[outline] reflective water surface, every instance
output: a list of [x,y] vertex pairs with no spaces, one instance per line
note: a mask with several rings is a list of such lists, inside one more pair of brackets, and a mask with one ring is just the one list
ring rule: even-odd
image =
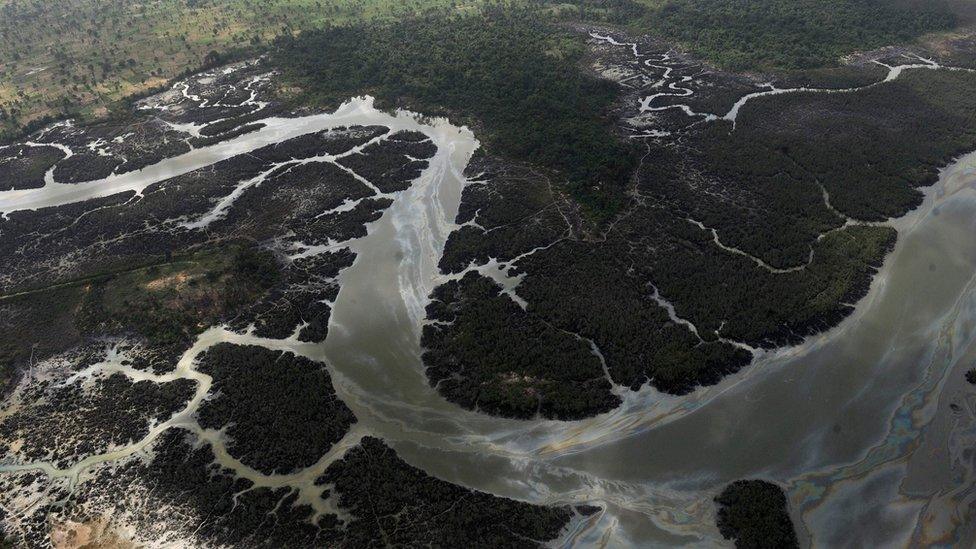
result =
[[[58,204],[125,190],[140,190],[154,182],[282,139],[343,124],[376,124],[425,132],[440,148],[429,169],[370,227],[368,236],[348,244],[358,254],[355,264],[343,273],[326,343],[317,346],[286,340],[272,345],[329,362],[338,392],[360,419],[354,435],[374,434],[385,438],[408,462],[444,479],[481,490],[540,503],[592,503],[607,509],[572,528],[561,543],[647,546],[681,544],[725,545],[714,525],[713,496],[730,480],[751,477],[769,478],[786,487],[803,544],[853,546],[942,542],[972,545],[975,541],[973,451],[976,440],[976,390],[963,381],[964,370],[976,366],[976,152],[948,166],[919,209],[894,223],[900,239],[855,314],[834,329],[796,347],[763,354],[749,367],[718,385],[678,398],[647,389],[628,395],[620,409],[589,420],[568,423],[495,419],[463,410],[445,401],[427,385],[420,359],[419,339],[428,295],[442,279],[435,268],[457,211],[467,162],[479,144],[471,132],[444,121],[378,112],[367,99],[352,100],[333,115],[267,120],[263,130],[126,175],[77,186],[50,185],[37,191],[0,193],[0,212]],[[213,329],[201,336],[200,350],[221,340],[270,345],[269,341]]]
[[386,437],[410,462],[441,477],[483,490],[540,502],[598,502],[608,509],[568,541],[627,543],[638,545],[719,542],[711,499],[731,479],[762,476],[786,485],[805,544],[844,545],[972,540],[972,449],[976,395],[963,380],[963,371],[976,365],[973,331],[976,318],[976,154],[967,155],[945,169],[939,183],[927,191],[923,207],[894,223],[901,237],[855,314],[840,326],[797,347],[767,353],[736,377],[687,397],[671,397],[646,389],[629,397],[621,410],[586,421],[572,423],[497,421],[460,410],[439,398],[425,383],[419,358],[420,306],[436,279],[435,262],[456,209],[460,169],[473,144],[463,137],[451,144],[452,168],[438,164],[372,228],[370,236],[357,244],[358,262],[346,272],[324,353],[336,372],[346,398],[371,431]]

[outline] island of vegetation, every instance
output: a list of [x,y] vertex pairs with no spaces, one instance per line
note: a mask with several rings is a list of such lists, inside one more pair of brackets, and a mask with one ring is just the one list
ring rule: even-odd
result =
[[788,513],[787,500],[780,487],[772,483],[761,480],[740,480],[727,485],[715,499],[718,508],[717,519],[717,526],[724,537],[735,542],[737,548],[759,549],[764,548],[775,549],[798,548],[799,544],[792,522]]
[[[714,383],[745,366],[759,350],[794,344],[836,325],[853,311],[897,237],[883,222],[915,208],[942,164],[976,147],[972,90],[976,76],[969,70],[941,70],[935,61],[909,50],[881,50],[833,72],[780,72],[783,85],[799,80],[844,93],[783,92],[740,103],[740,97],[770,89],[757,79],[707,67],[689,56],[672,59],[666,43],[588,26],[557,24],[537,11],[490,7],[479,17],[438,17],[311,31],[277,41],[274,58],[297,88],[296,102],[328,105],[364,89],[389,105],[447,114],[478,127],[484,149],[467,171],[476,181],[465,188],[457,224],[440,263],[443,273],[459,278],[434,293],[424,337],[429,380],[447,398],[469,408],[509,417],[576,418],[607,411],[623,387],[635,391],[646,385],[677,395]],[[857,12],[881,21],[857,43],[861,48],[902,41],[952,23],[952,16],[927,15],[902,33],[892,31],[907,12],[892,6]],[[513,291],[500,293],[473,275],[493,260],[521,281]],[[836,51],[850,51],[856,39],[847,35],[799,66],[832,64]],[[548,342],[539,356],[510,352],[540,338]],[[746,30],[751,10],[731,25]],[[819,7],[803,4],[799,9],[823,16]],[[665,82],[675,93],[655,92]],[[890,68],[914,63],[918,70]]]
[[[99,196],[99,186],[205,147],[220,147],[262,129],[264,120],[297,115],[274,100],[269,84],[273,69],[260,60],[237,63],[192,76],[164,92],[133,104],[127,119],[86,125],[63,122],[40,130],[28,139],[3,147],[7,190],[31,192],[55,182],[65,189],[97,193],[92,198],[26,208],[7,201],[0,222],[0,293],[3,402],[0,406],[0,531],[20,547],[96,536],[92,543],[157,543],[298,547],[371,545],[386,537],[400,545],[445,544],[449,541],[533,548],[561,537],[582,512],[566,505],[543,505],[498,497],[439,480],[403,462],[389,445],[360,431],[355,414],[338,395],[325,363],[301,354],[271,350],[271,346],[313,344],[325,341],[342,274],[357,258],[350,246],[426,169],[439,148],[423,133],[380,126],[335,125],[253,149],[175,176],[169,170],[145,187]],[[46,502],[14,513],[6,512],[38,497]],[[131,524],[139,540],[119,537]],[[390,511],[378,514],[373,501],[385,501]],[[262,344],[221,342],[229,338]]]
[[[101,541],[272,547],[456,545],[534,547],[563,541],[573,526],[601,508],[575,500],[516,501],[438,479],[401,459],[396,441],[377,438],[356,417],[360,410],[317,351],[327,337],[345,271],[357,261],[355,242],[441,157],[433,132],[333,123],[302,133],[291,118],[319,119],[352,97],[371,94],[384,109],[405,108],[469,125],[482,145],[464,171],[467,180],[420,331],[425,380],[445,399],[470,411],[520,420],[574,421],[612,412],[637,390],[683,395],[737,373],[765,350],[794,344],[838,325],[866,294],[898,237],[890,221],[918,207],[943,164],[976,148],[976,42],[941,35],[968,17],[946,2],[860,1],[605,0],[405,3],[359,0],[232,2],[173,0],[155,3],[15,0],[0,6],[0,296],[0,538],[28,546],[97,531]],[[744,547],[797,545],[782,490],[765,481],[738,481],[717,496],[719,532]]]

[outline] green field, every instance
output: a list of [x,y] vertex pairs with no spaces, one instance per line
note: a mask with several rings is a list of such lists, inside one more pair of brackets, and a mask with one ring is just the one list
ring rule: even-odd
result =
[[45,287],[31,288],[0,296],[0,310],[4,311],[6,324],[0,335],[0,395],[7,389],[16,364],[32,360],[33,355],[46,356],[78,344],[82,335],[94,333],[137,333],[156,345],[166,346],[184,342],[204,328],[234,315],[256,299],[278,279],[278,267],[269,253],[257,251],[247,242],[229,242],[199,249],[180,256],[164,257],[121,269],[95,273]]
[[685,45],[723,67],[734,70],[807,69],[837,64],[842,56],[855,51],[911,42],[924,34],[949,30],[959,22],[958,9],[964,2],[952,6],[944,0],[668,0],[657,2],[646,0],[652,7],[644,19],[648,29]]
[[138,2],[123,0],[0,0],[0,132],[9,132],[33,120],[63,114],[102,115],[114,101],[160,85],[176,75],[200,65],[211,51],[223,52],[233,48],[257,46],[278,35],[294,33],[304,29],[364,20],[383,19],[393,20],[427,12],[465,12],[477,10],[483,0],[417,0],[404,2],[391,0],[157,0]]
[[394,22],[426,15],[474,14],[488,4],[510,8],[535,7],[554,19],[594,21],[624,26],[633,33],[648,33],[668,39],[726,68],[771,70],[805,68],[835,64],[841,55],[860,49],[913,41],[924,34],[948,29],[971,18],[976,0],[510,0],[151,0],[140,2],[121,0],[0,0],[0,139],[9,138],[29,124],[67,115],[94,118],[105,116],[116,101],[163,85],[170,79],[202,65],[209,55],[251,49],[258,52],[276,36],[296,34],[303,30],[370,21]]

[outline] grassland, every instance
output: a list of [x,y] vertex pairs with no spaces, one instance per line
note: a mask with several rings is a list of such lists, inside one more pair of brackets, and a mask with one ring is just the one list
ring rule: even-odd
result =
[[201,330],[238,311],[274,284],[278,275],[277,267],[271,255],[243,245],[230,245],[200,251],[145,268],[118,274],[93,287],[86,295],[79,316],[79,324],[87,331],[95,332],[132,330],[147,338],[152,344],[169,345],[184,343]]
[[294,33],[305,29],[364,20],[391,20],[429,12],[464,12],[478,9],[484,0],[416,0],[403,2],[394,0],[157,0],[138,2],[126,0],[0,0],[0,138],[35,120],[67,114],[86,117],[105,115],[114,102],[164,84],[167,80],[204,63],[210,54],[261,45],[277,35]]
[[748,2],[725,0],[406,0],[150,0],[141,3],[126,0],[0,0],[0,141],[29,126],[67,115],[84,118],[104,117],[120,99],[149,91],[219,55],[259,49],[276,37],[307,30],[372,21],[397,21],[421,15],[474,13],[489,4],[539,7],[554,18],[608,22],[665,37],[723,66],[735,69],[807,68],[835,63],[840,55],[859,49],[914,40],[927,32],[948,30],[956,22],[970,21],[974,0],[756,0]]
[[0,372],[0,395],[7,388],[16,364],[59,352],[78,343],[83,334],[120,333],[135,332],[158,346],[180,344],[204,328],[235,314],[270,287],[278,277],[277,266],[269,253],[259,252],[245,243],[232,242],[170,257],[159,257],[157,261],[114,271],[98,273],[50,286],[25,290],[0,297]]

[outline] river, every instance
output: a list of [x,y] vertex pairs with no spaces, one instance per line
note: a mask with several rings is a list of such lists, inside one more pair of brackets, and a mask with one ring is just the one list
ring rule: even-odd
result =
[[[765,354],[740,374],[687,397],[672,397],[647,389],[630,396],[620,410],[583,422],[523,422],[492,419],[461,410],[439,398],[426,382],[419,357],[420,308],[436,277],[436,261],[457,208],[461,166],[472,145],[462,133],[449,150],[454,157],[449,171],[439,163],[372,228],[370,237],[356,244],[357,263],[342,274],[342,285],[324,351],[345,397],[370,431],[385,437],[408,461],[440,477],[490,492],[546,503],[599,502],[609,509],[570,540],[592,542],[604,539],[636,545],[709,541],[719,544],[711,499],[726,482],[746,477],[764,476],[785,484],[805,543],[817,545],[872,545],[956,536],[972,541],[973,532],[960,527],[960,515],[973,497],[972,464],[957,464],[967,442],[972,447],[975,398],[964,399],[963,371],[976,364],[976,240],[976,153],[965,156],[945,169],[919,209],[893,223],[901,238],[855,313],[838,327],[799,346]],[[918,520],[924,514],[943,518],[934,522]],[[932,450],[940,458],[918,451],[921,445]],[[933,531],[957,526],[956,532]]]
[[[964,513],[975,497],[971,451],[976,433],[976,395],[962,380],[963,372],[976,364],[976,239],[976,153],[964,156],[945,169],[919,209],[892,223],[900,233],[898,243],[854,313],[839,326],[796,347],[761,354],[752,365],[718,385],[679,398],[647,389],[628,395],[620,409],[588,420],[570,423],[496,419],[457,408],[428,386],[420,359],[419,337],[428,295],[442,279],[436,267],[458,208],[465,166],[478,145],[475,135],[444,120],[379,112],[368,99],[356,99],[332,114],[290,119],[266,119],[261,130],[121,176],[75,186],[50,184],[38,190],[0,192],[0,212],[55,205],[127,190],[138,191],[155,182],[290,137],[341,125],[378,125],[424,132],[439,148],[429,167],[368,230],[368,236],[344,244],[357,253],[356,262],[341,274],[341,290],[335,302],[327,340],[319,345],[261,339],[216,328],[205,333],[183,360],[175,376],[200,377],[190,364],[197,353],[222,340],[271,346],[329,362],[338,394],[360,418],[353,437],[371,434],[383,437],[410,463],[441,478],[473,488],[537,503],[598,503],[606,510],[574,526],[561,543],[648,546],[669,544],[726,545],[714,525],[713,496],[731,479],[767,477],[785,486],[804,545],[906,545],[912,540],[944,540],[972,545],[976,536]],[[85,463],[92,464],[132,453],[152,440],[147,440]],[[200,398],[171,423],[185,424]],[[222,463],[241,470],[240,465],[217,449]],[[36,465],[52,475],[78,476],[78,470],[60,472]],[[314,475],[301,473],[294,481],[308,484]],[[260,474],[249,470],[245,475],[260,483]]]

